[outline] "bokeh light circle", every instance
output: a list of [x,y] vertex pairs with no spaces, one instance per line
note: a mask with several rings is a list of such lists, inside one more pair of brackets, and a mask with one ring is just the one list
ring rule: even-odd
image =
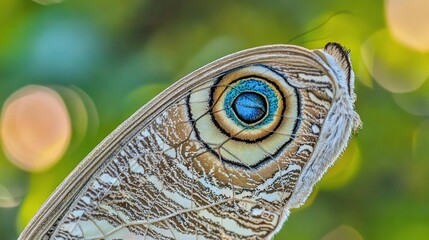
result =
[[12,208],[18,206],[20,203],[20,201],[18,197],[14,196],[13,195],[6,187],[0,184],[0,208]]
[[423,53],[407,48],[393,39],[387,30],[380,30],[369,37],[362,45],[361,51],[362,55],[362,59],[367,69],[376,82],[388,91],[395,93],[404,93],[413,91],[419,88],[425,81],[429,75],[429,58]]
[[387,24],[390,30],[397,40],[411,48],[421,51],[429,51],[429,29],[428,25],[429,21],[429,0],[387,0],[385,6]]
[[429,117],[429,81],[425,81],[423,85],[416,90],[408,93],[403,93],[393,94],[393,99],[398,106],[408,113],[418,116],[425,117]]
[[357,230],[350,226],[344,224],[336,228],[323,237],[322,240],[345,240],[343,239],[352,240],[362,240],[364,239],[360,233]]
[[47,5],[60,3],[64,1],[62,0],[33,0],[33,1],[43,5]]
[[4,151],[12,163],[25,170],[30,171],[41,171],[47,169],[58,161],[63,155],[69,144],[71,136],[71,121],[65,104],[59,94],[53,90],[42,86],[30,85],[18,90],[8,98],[3,107],[1,116],[0,129],[1,138]]

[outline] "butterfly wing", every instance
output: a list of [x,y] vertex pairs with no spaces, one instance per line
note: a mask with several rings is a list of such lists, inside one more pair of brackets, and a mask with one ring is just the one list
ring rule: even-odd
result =
[[[353,107],[353,81],[351,68],[347,71],[348,57],[338,45],[327,45],[326,50],[312,51],[291,45],[273,45],[243,51],[218,60],[186,76],[139,110],[95,148],[58,188],[35,216],[21,235],[21,239],[257,239],[270,238],[281,226],[289,213],[289,208],[298,206],[304,202],[314,184],[343,149],[357,120]],[[327,124],[335,124],[339,129],[333,134]]]

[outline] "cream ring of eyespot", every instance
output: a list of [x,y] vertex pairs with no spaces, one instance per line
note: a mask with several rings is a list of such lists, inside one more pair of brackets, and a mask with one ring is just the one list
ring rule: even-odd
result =
[[[299,124],[299,116],[300,108],[298,91],[287,82],[287,78],[279,73],[263,65],[253,65],[234,69],[219,77],[215,86],[204,91],[199,91],[191,94],[189,102],[205,102],[206,105],[202,104],[190,105],[191,118],[195,120],[195,129],[197,136],[210,150],[224,161],[244,167],[254,167],[271,159],[285,148],[291,142]],[[267,105],[267,112],[263,118],[254,123],[247,124],[239,119],[233,109],[232,104],[241,93],[254,93],[260,95]]]

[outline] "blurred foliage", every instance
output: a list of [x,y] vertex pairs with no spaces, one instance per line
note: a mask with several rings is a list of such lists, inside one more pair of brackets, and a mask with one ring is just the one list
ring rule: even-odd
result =
[[[15,239],[32,216],[55,188],[89,152],[95,146],[126,118],[158,93],[187,73],[217,58],[242,49],[266,44],[285,43],[297,44],[311,49],[323,47],[326,42],[333,41],[340,42],[351,50],[356,76],[357,108],[364,125],[345,154],[317,187],[309,201],[302,209],[294,210],[276,239],[429,239],[429,192],[427,187],[429,172],[429,112],[428,53],[405,45],[390,34],[393,26],[386,24],[386,6],[390,1],[373,0],[345,1],[334,0],[316,1],[257,0],[217,1],[132,0],[126,1],[104,0],[80,1],[70,0],[47,6],[28,0],[0,1],[0,106],[17,90],[32,83],[54,89],[63,97],[70,115],[73,132],[69,147],[58,163],[51,168],[40,172],[26,172],[13,165],[4,151],[0,150],[0,239]],[[45,4],[59,1],[38,1]]]

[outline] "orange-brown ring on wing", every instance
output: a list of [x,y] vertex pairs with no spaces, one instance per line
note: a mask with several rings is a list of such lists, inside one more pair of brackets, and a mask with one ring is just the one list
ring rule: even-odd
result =
[[[263,65],[252,65],[238,69],[235,69],[220,77],[216,84],[216,88],[212,92],[210,98],[211,106],[213,107],[211,112],[214,122],[221,131],[232,139],[250,142],[260,141],[271,135],[278,126],[283,125],[284,117],[287,117],[286,121],[290,122],[289,116],[295,116],[294,111],[299,110],[292,106],[295,104],[299,104],[297,101],[298,96],[295,90],[287,82],[285,78],[275,71]],[[254,78],[263,81],[271,87],[279,98],[278,104],[278,108],[275,114],[274,119],[271,124],[258,130],[252,129],[240,129],[239,126],[227,117],[223,109],[223,98],[228,89],[232,87],[237,80]],[[292,119],[295,121],[298,119]]]
[[[262,140],[274,132],[281,122],[285,111],[284,103],[287,101],[281,91],[282,91],[281,87],[267,79],[256,75],[252,75],[246,76],[237,79],[227,78],[228,79],[222,78],[219,83],[222,86],[226,87],[217,87],[211,96],[214,104],[212,114],[214,120],[222,131],[230,137],[234,139],[249,142],[253,142]],[[249,128],[244,129],[243,127],[237,124],[230,118],[226,114],[223,108],[225,107],[224,101],[226,92],[229,88],[233,88],[241,81],[249,80],[250,79],[254,79],[259,81],[263,81],[272,89],[276,96],[278,108],[273,117],[273,120],[268,124],[260,128],[252,128],[249,124]]]

